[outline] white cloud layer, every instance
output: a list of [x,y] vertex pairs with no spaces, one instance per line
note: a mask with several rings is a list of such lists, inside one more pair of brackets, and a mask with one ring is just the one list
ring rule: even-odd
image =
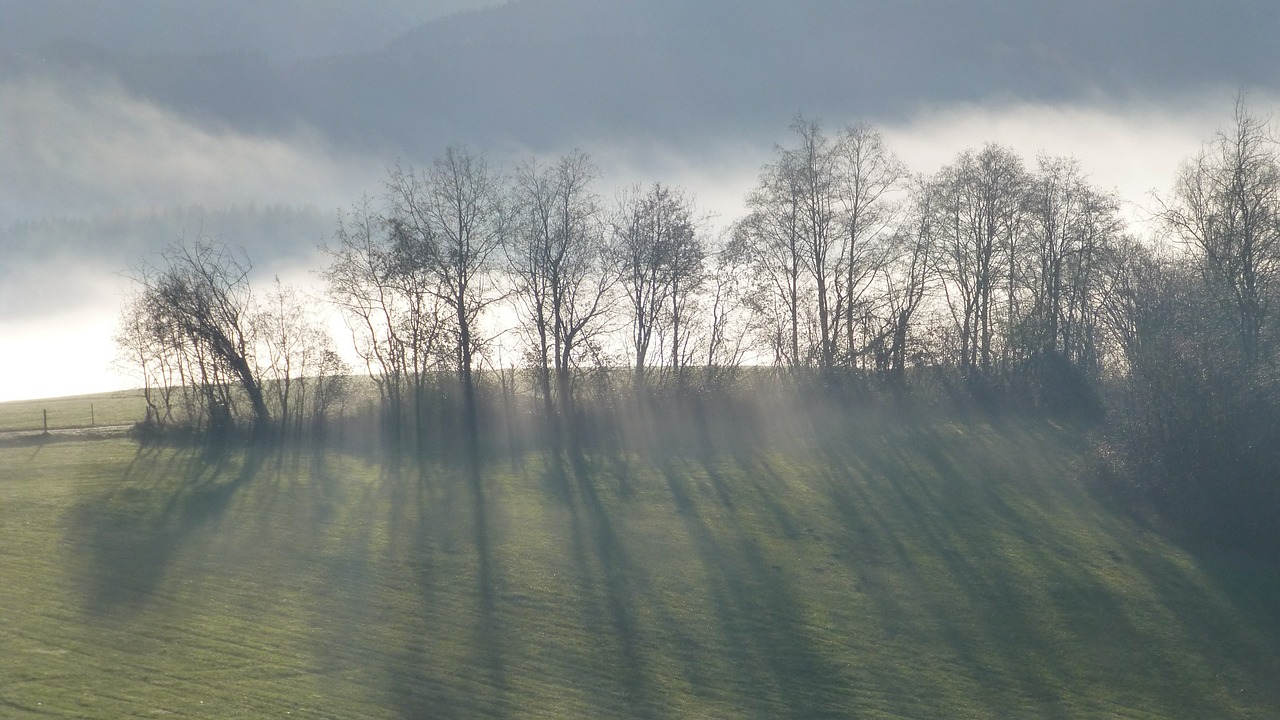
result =
[[363,190],[380,171],[378,165],[361,158],[341,157],[329,150],[316,136],[301,129],[291,137],[253,136],[216,127],[205,127],[173,111],[129,94],[114,81],[100,78],[65,80],[27,77],[0,81],[0,223],[51,216],[99,214],[129,209],[200,205],[215,207],[242,204],[308,204],[338,207]]
[[[1181,163],[1230,120],[1234,95],[1224,91],[1200,97],[1198,101],[1161,106],[1150,103],[1105,106],[1025,104],[989,105],[962,105],[921,109],[907,122],[885,127],[886,142],[917,172],[933,173],[952,161],[958,153],[990,142],[1011,148],[1033,168],[1038,154],[1074,157],[1098,187],[1114,191],[1129,204],[1130,220],[1142,218],[1142,208],[1150,206],[1151,192],[1167,193]],[[1272,106],[1259,97],[1249,103],[1264,111]]]
[[[1096,186],[1116,193],[1124,203],[1127,220],[1140,225],[1151,205],[1152,193],[1167,194],[1182,163],[1231,121],[1235,90],[1223,90],[1163,104],[1147,101],[1125,104],[1029,103],[922,105],[902,121],[881,122],[872,117],[818,117],[829,135],[850,122],[869,121],[883,133],[887,146],[905,162],[912,173],[930,175],[953,161],[960,152],[992,143],[1013,149],[1032,170],[1039,155],[1075,157]],[[610,144],[606,139],[587,146],[606,176],[602,187],[659,181],[694,191],[700,206],[728,222],[744,212],[743,198],[756,182],[761,166],[773,159],[773,143],[726,139],[703,146],[689,156],[650,141]],[[1246,99],[1252,111],[1265,114],[1280,106],[1280,97],[1256,95]],[[772,142],[785,147],[794,142],[785,126],[778,126]]]
[[123,278],[69,267],[56,276],[50,271],[47,276],[58,286],[76,285],[83,298],[76,306],[32,318],[15,319],[0,317],[0,401],[82,394],[134,387],[141,384],[115,367],[116,352],[113,337],[124,287]]
[[[79,393],[128,387],[136,382],[114,369],[115,348],[111,338],[126,280],[119,273],[144,258],[127,256],[138,248],[68,247],[63,243],[20,248],[9,245],[19,234],[6,235],[5,228],[49,218],[145,217],[183,207],[227,208],[275,205],[338,208],[376,187],[385,166],[370,159],[338,155],[313,135],[301,130],[288,137],[255,136],[197,123],[169,109],[133,96],[113,81],[82,78],[71,79],[29,78],[0,80],[0,257],[7,257],[0,274],[0,400]],[[280,239],[313,246],[323,237]]]

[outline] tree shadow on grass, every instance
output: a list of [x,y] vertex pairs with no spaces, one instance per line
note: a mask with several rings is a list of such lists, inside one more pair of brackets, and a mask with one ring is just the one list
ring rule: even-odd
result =
[[507,631],[499,606],[501,571],[495,545],[498,533],[492,515],[495,504],[484,472],[485,462],[476,455],[439,462],[424,460],[393,461],[384,465],[381,480],[383,499],[380,504],[389,511],[388,526],[389,536],[387,565],[408,568],[417,613],[385,619],[399,627],[396,646],[383,656],[386,690],[400,717],[502,717],[508,715],[510,686],[506,664]]
[[[855,582],[854,592],[873,610],[870,625],[882,632],[884,654],[873,668],[882,704],[907,714],[915,703],[931,704],[938,710],[960,702],[984,708],[984,713],[997,717],[1029,702],[1041,717],[1071,717],[1056,693],[1059,687],[1043,678],[1065,680],[1070,674],[1047,639],[1054,629],[1037,621],[1054,617],[1054,608],[1034,605],[1034,589],[1019,586],[1023,580],[1003,565],[1001,544],[980,525],[991,522],[987,497],[967,497],[954,486],[965,471],[947,464],[923,475],[912,465],[932,452],[916,442],[906,451],[866,448],[855,457],[826,450],[812,481],[829,503],[832,531],[825,538],[831,557]],[[896,671],[887,671],[891,657],[911,657],[913,661]],[[959,696],[943,688],[967,687]],[[1052,561],[1039,566],[1040,571],[1052,572]],[[1095,609],[1110,614],[1101,604]]]
[[[838,663],[818,648],[820,643],[806,617],[805,599],[775,553],[775,540],[799,536],[799,522],[782,499],[786,486],[759,453],[759,443],[744,441],[737,427],[697,429],[698,418],[692,418],[676,432],[632,440],[628,453],[586,454],[573,448],[549,457],[543,484],[549,498],[562,507],[578,598],[583,602],[582,623],[600,642],[594,656],[610,681],[599,688],[600,716],[647,717],[679,716],[688,703],[671,695],[672,686],[736,717],[773,718],[848,717],[842,694],[847,679]],[[607,710],[619,692],[626,700],[625,710]],[[740,465],[726,477],[721,465]]]
[[145,606],[160,586],[174,557],[203,529],[215,523],[224,514],[236,493],[254,479],[269,453],[262,448],[251,447],[239,453],[227,450],[200,450],[144,455],[142,449],[118,485],[107,491],[82,497],[68,513],[68,540],[76,562],[84,609],[90,616],[135,611]]
[[[549,458],[543,484],[549,498],[561,507],[584,629],[600,641],[593,655],[600,716],[649,717],[681,716],[689,704],[673,695],[672,686],[736,717],[773,718],[848,717],[840,696],[846,680],[839,666],[823,653],[805,615],[804,599],[772,550],[775,535],[796,535],[798,522],[778,496],[786,491],[750,443],[724,441],[699,445],[682,436],[642,442],[639,456],[587,454],[572,448]],[[720,462],[729,455],[751,469],[725,478]],[[613,709],[619,694],[627,701],[624,709]]]
[[1190,560],[1190,567],[1165,554],[1133,552],[1125,555],[1135,570],[1144,574],[1158,593],[1165,608],[1181,621],[1178,629],[1217,671],[1224,685],[1230,683],[1241,698],[1263,699],[1272,709],[1280,707],[1280,687],[1274,680],[1280,676],[1280,581],[1273,561],[1260,560],[1250,554],[1191,545],[1180,548]]
[[[660,717],[660,705],[651,688],[648,669],[642,648],[644,642],[639,625],[637,604],[645,583],[642,569],[632,558],[597,485],[604,472],[591,461],[581,448],[571,444],[567,448],[547,451],[547,462],[543,482],[567,516],[568,551],[572,561],[574,590],[583,603],[583,622],[588,633],[599,638],[602,647],[597,648],[613,665],[607,675],[617,683],[632,717]],[[608,687],[591,687],[602,709],[616,703],[617,698]],[[624,496],[630,493],[628,469],[618,477],[619,490]],[[608,461],[618,468],[627,468],[615,458]]]
[[[969,425],[961,431],[946,432],[935,425],[897,428],[895,442],[874,446],[864,442],[824,447],[815,485],[824,493],[840,532],[831,538],[832,555],[857,581],[859,590],[896,642],[944,650],[957,660],[948,671],[961,673],[993,715],[1021,706],[1035,708],[1034,715],[1067,717],[1083,707],[1139,708],[1169,716],[1210,716],[1222,713],[1219,694],[1231,684],[1222,679],[1258,662],[1233,656],[1232,648],[1261,650],[1245,636],[1239,608],[1194,578],[1195,570],[1174,562],[1167,547],[1139,543],[1141,535],[1098,507],[1073,478],[1077,447],[1044,428]],[[899,677],[901,697],[926,684],[928,676]],[[1245,703],[1256,702],[1265,683],[1259,682]],[[1263,664],[1272,671],[1276,667],[1274,650]]]
[[[758,456],[741,452],[733,458],[744,469],[731,491],[715,456],[703,455],[697,459],[710,486],[709,491],[696,487],[691,470],[697,465],[680,462],[664,463],[660,471],[706,577],[705,592],[723,644],[722,655],[704,660],[725,666],[736,692],[735,703],[744,716],[763,718],[785,717],[794,718],[848,717],[849,710],[842,698],[849,676],[818,648],[802,599],[791,583],[795,575],[765,548],[766,536],[794,537],[797,523],[775,494],[785,491],[774,472]],[[730,522],[712,522],[704,511],[699,495],[710,496],[723,511],[716,515]],[[734,506],[765,508],[765,514],[748,522],[733,512]]]

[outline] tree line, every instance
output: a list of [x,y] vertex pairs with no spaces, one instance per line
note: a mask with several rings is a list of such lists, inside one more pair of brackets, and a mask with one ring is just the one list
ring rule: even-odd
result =
[[[583,396],[705,393],[762,374],[822,387],[872,386],[900,392],[942,381],[971,395],[1063,410],[1110,413],[1110,447],[1165,489],[1194,487],[1224,461],[1255,476],[1274,457],[1277,369],[1275,305],[1280,254],[1280,156],[1270,117],[1251,113],[1241,99],[1230,123],[1181,166],[1171,192],[1155,197],[1149,234],[1139,238],[1123,219],[1120,197],[1095,185],[1074,158],[1039,155],[1031,165],[998,143],[962,151],[933,175],[912,174],[871,125],[855,124],[830,132],[818,121],[798,116],[746,197],[744,215],[721,224],[700,211],[689,191],[661,183],[603,194],[599,169],[582,152],[495,169],[481,153],[453,146],[426,168],[392,167],[379,198],[364,198],[342,213],[320,271],[329,301],[346,320],[361,368],[376,390],[376,414],[385,435],[412,441],[450,427],[475,438],[494,399],[572,433]],[[250,290],[248,258],[221,242],[182,242],[136,273],[137,292],[126,305],[118,341],[148,392],[148,422],[219,430],[245,423],[261,433],[315,430],[350,401],[352,374],[302,295],[278,282],[260,299]]]

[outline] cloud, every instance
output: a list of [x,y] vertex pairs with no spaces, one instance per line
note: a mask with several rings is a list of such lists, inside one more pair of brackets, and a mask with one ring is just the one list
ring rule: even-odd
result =
[[[1257,3],[1210,7],[1188,2],[1084,0],[1059,6],[986,0],[901,2],[886,0],[750,0],[692,3],[675,0],[522,0],[428,21],[375,51],[340,57],[311,56],[291,64],[227,55],[194,55],[166,48],[160,34],[136,50],[95,55],[87,61],[118,76],[134,97],[252,135],[265,131],[282,138],[300,121],[324,136],[326,145],[428,158],[453,141],[489,147],[505,143],[546,151],[598,137],[654,140],[691,149],[728,135],[761,137],[799,111],[828,116],[859,114],[899,122],[909,118],[922,102],[943,104],[1036,103],[1053,105],[1166,100],[1176,94],[1225,86],[1275,88],[1280,16]],[[207,2],[166,4],[164,12],[188,25],[203,17],[212,28],[257,26],[262,19],[238,0],[217,11]],[[350,10],[305,14],[315,44],[340,29],[359,34],[359,23],[343,24]],[[280,37],[216,31],[226,48],[282,42]],[[369,15],[406,11],[395,0],[382,0]]]
[[[30,306],[31,313],[15,314],[7,311],[0,313],[0,401],[89,393],[136,386],[140,383],[116,369],[113,336],[125,284],[123,278],[74,266],[36,268],[28,282],[18,285],[6,282],[0,288],[0,304],[10,307],[16,304]],[[62,293],[70,293],[74,301],[67,301]]]
[[[1182,162],[1230,121],[1237,90],[1222,88],[1168,99],[1164,101],[1068,102],[919,103],[912,112],[880,116],[835,112],[818,118],[829,135],[850,123],[867,121],[881,131],[889,148],[907,164],[911,172],[928,175],[951,163],[959,153],[993,143],[1013,149],[1033,169],[1038,155],[1074,157],[1097,188],[1116,192],[1125,204],[1125,216],[1141,232],[1154,193],[1167,193]],[[762,165],[773,158],[774,145],[789,146],[795,143],[784,120],[768,134],[721,138],[695,147],[636,139],[610,142],[605,136],[583,144],[603,170],[605,194],[618,184],[661,182],[693,190],[703,208],[717,212],[725,223],[743,213],[745,195],[755,185]],[[1248,97],[1250,108],[1263,115],[1280,105],[1280,95],[1259,93]]]
[[174,240],[205,234],[245,247],[257,261],[297,256],[328,238],[337,209],[378,185],[383,168],[373,159],[335,153],[313,134],[303,131],[281,137],[248,134],[194,122],[175,112],[126,92],[118,83],[96,76],[78,75],[72,78],[30,77],[0,80],[0,221],[0,317],[11,319],[40,312],[57,312],[86,299],[102,300],[93,283],[83,282],[85,273],[113,277]]
[[482,142],[505,137],[541,150],[595,134],[658,140],[693,147],[726,134],[766,133],[798,111],[829,116],[858,113],[902,121],[923,102],[944,104],[1035,103],[1054,105],[1154,101],[1219,87],[1277,87],[1273,68],[1280,52],[1270,38],[1280,31],[1280,15],[1249,4],[1210,7],[1187,2],[1085,0],[1059,5],[1002,2],[998,0],[899,2],[887,0],[816,0],[691,3],[668,0],[605,3],[581,0],[526,0],[468,15],[441,19],[407,35],[380,54],[300,70],[311,87],[323,89],[311,98],[332,138],[374,135],[406,147],[423,147],[440,139]]
[[965,105],[923,110],[906,122],[886,128],[886,138],[901,156],[917,172],[932,173],[953,160],[958,153],[993,143],[1011,148],[1031,164],[1038,153],[1075,157],[1097,185],[1118,191],[1127,198],[1136,202],[1150,191],[1168,185],[1180,160],[1195,150],[1222,118],[1225,106],[1218,105],[1216,114],[1205,111],[1174,114],[1147,109],[1125,110],[1073,105],[1018,104],[997,106]]
[[96,214],[129,209],[201,205],[217,207],[244,203],[337,206],[346,203],[378,175],[377,165],[363,158],[333,154],[317,136],[302,129],[286,137],[257,136],[194,122],[167,108],[131,94],[109,78],[83,76],[67,79],[31,76],[0,81],[0,169],[0,222],[9,223],[52,216]]
[[377,160],[332,151],[318,136],[305,130],[279,136],[239,132],[215,124],[198,123],[173,110],[128,92],[120,84],[96,75],[77,74],[70,77],[31,76],[0,79],[0,309],[0,399],[65,394],[133,385],[113,368],[115,316],[128,282],[123,273],[169,241],[207,233],[244,247],[265,273],[314,258],[315,246],[329,237],[336,211],[367,191],[375,191],[385,167]]
[[[1152,193],[1167,194],[1182,163],[1230,122],[1236,90],[1223,88],[1161,102],[1139,101],[1124,103],[1049,103],[959,104],[944,106],[923,106],[904,121],[883,126],[886,141],[915,172],[932,173],[954,160],[957,154],[989,142],[1012,148],[1033,168],[1038,154],[1074,157],[1096,186],[1116,192],[1126,203],[1125,216],[1142,232],[1152,204]],[[1265,114],[1280,102],[1280,96],[1260,94],[1247,98],[1253,111]]]
[[[745,196],[755,184],[762,166],[771,159],[772,142],[751,138],[726,136],[694,147],[678,143],[668,143],[649,139],[596,137],[575,145],[589,155],[602,174],[595,189],[610,203],[616,192],[634,185],[646,186],[656,183],[681,188],[690,193],[699,212],[711,214],[711,227],[725,226],[738,218],[744,211]],[[524,151],[521,156],[538,155],[531,151]]]

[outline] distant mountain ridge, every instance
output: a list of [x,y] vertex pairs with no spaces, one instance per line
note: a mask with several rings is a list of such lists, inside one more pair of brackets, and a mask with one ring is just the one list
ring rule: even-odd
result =
[[307,125],[338,145],[425,157],[450,141],[548,150],[571,146],[581,137],[622,136],[693,145],[724,134],[773,132],[796,112],[842,117],[892,118],[927,103],[980,102],[995,98],[1050,102],[1177,93],[1208,85],[1276,88],[1280,48],[1269,39],[1280,34],[1280,10],[1263,2],[1244,2],[1251,23],[1233,24],[1209,7],[1137,0],[1121,3],[1093,0],[1061,5],[929,0],[839,2],[835,0],[748,0],[719,4],[654,0],[524,0],[440,17],[403,33],[377,51],[281,63],[250,52],[158,56],[71,48],[52,65],[96,66],[144,97],[192,116],[253,132],[276,132]]
[[26,52],[39,51],[51,41],[74,39],[116,54],[169,55],[206,55],[230,53],[254,53],[282,62],[373,51],[409,28],[452,13],[503,0],[364,0],[359,3],[325,0],[121,0],[0,0],[0,47]]

